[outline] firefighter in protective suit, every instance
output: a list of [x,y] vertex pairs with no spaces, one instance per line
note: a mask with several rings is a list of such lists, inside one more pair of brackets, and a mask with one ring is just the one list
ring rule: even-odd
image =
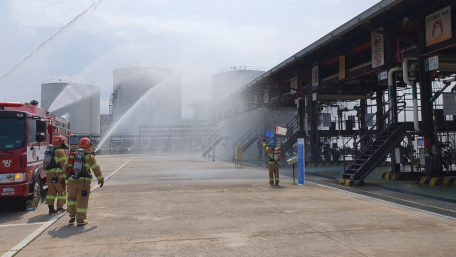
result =
[[[66,139],[63,135],[59,135],[54,138],[53,143],[54,150],[52,152],[46,152],[45,154],[53,155],[49,158],[51,158],[50,164],[44,166],[46,173],[46,179],[48,187],[48,191],[46,197],[46,203],[49,208],[49,214],[53,214],[65,211],[63,207],[66,202],[66,197],[65,186],[59,183],[60,180],[65,180],[65,172],[67,159],[66,152],[67,147],[65,143]],[[54,208],[55,201],[57,198],[57,209]]]
[[80,226],[88,224],[87,218],[87,211],[90,192],[92,175],[90,170],[92,170],[101,188],[104,183],[104,178],[94,155],[91,154],[91,141],[87,138],[82,138],[79,143],[76,152],[71,153],[69,158],[67,174],[68,178],[68,200],[67,211],[70,217],[69,223],[71,224],[77,221],[77,225]]
[[[269,157],[268,161],[269,173],[269,184],[274,186],[274,182],[276,186],[278,186],[279,182],[279,162],[281,155],[281,150],[279,146],[276,146],[276,142],[272,141],[267,145],[265,140],[263,140],[263,147],[266,151],[267,152]],[[275,177],[275,181],[274,180],[274,176]]]

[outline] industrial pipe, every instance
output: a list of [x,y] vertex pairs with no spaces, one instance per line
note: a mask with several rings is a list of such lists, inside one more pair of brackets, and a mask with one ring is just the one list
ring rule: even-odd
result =
[[400,40],[397,40],[397,58],[399,63],[403,63],[403,61],[401,59],[401,55],[400,44]]
[[310,137],[310,134],[308,130],[308,105],[309,99],[308,101],[309,96],[308,94],[305,98],[305,128],[306,136],[309,137]]
[[[408,61],[413,60],[413,61],[417,61],[419,59],[416,57],[411,57],[407,56],[409,57],[405,57],[403,63],[402,62],[403,75],[403,79],[406,84],[410,86],[414,85],[413,84],[413,82],[409,80],[409,74]],[[413,63],[412,66],[412,70],[415,66],[416,68],[416,63]]]
[[[419,126],[418,109],[417,92],[417,85],[415,81],[410,81],[409,78],[409,74],[408,61],[411,60],[416,61],[419,59],[416,57],[411,57],[407,56],[409,57],[405,57],[403,63],[402,62],[403,68],[403,79],[406,84],[412,86],[413,104],[413,110],[414,128],[416,132],[421,132],[421,130]],[[419,62],[414,62],[411,66],[411,70],[415,70],[418,63]]]
[[430,104],[434,102],[441,94],[446,88],[450,86],[452,82],[456,81],[456,78],[454,77],[451,78],[447,80],[445,80],[442,82],[446,85],[441,89],[429,100],[428,104]]
[[[402,68],[396,67],[392,68],[388,71],[388,84],[389,102],[389,107],[390,109],[393,108],[393,74],[394,72],[402,70]],[[390,112],[390,118],[392,121],[393,117],[393,112]],[[404,62],[405,64],[405,61]]]

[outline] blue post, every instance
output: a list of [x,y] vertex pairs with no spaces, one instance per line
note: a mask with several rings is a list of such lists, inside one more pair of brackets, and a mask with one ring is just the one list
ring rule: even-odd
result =
[[299,138],[298,141],[298,185],[300,185],[304,186],[305,182],[305,155],[304,140],[303,138]]

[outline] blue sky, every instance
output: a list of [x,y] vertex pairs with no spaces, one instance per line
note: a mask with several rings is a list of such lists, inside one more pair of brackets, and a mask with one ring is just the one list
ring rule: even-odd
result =
[[[375,4],[379,0],[243,0],[220,1],[214,0],[185,1],[181,0],[102,0],[95,10],[91,9],[73,24],[60,33],[14,70],[0,82],[0,100],[27,102],[33,99],[40,99],[40,86],[42,81],[50,79],[78,79],[97,83],[101,88],[101,113],[108,113],[109,96],[112,90],[112,70],[114,66],[125,63],[142,62],[164,64],[179,68],[182,72],[183,119],[192,117],[191,103],[200,100],[209,100],[211,96],[211,73],[219,68],[245,65],[271,68]],[[41,44],[97,0],[10,0],[0,2],[0,27],[3,35],[0,41],[0,77],[7,72]]]

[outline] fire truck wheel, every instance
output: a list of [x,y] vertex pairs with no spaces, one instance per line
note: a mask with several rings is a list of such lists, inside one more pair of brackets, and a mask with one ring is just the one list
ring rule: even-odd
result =
[[37,208],[40,204],[42,199],[42,193],[41,180],[38,178],[36,178],[34,185],[34,190],[33,194],[26,200],[33,200],[36,202],[36,206]]

